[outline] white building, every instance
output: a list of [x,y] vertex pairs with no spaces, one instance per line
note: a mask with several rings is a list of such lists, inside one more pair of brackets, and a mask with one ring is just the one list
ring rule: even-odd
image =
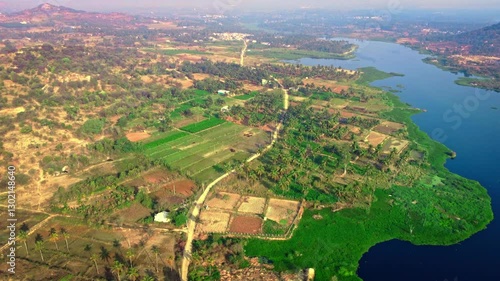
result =
[[170,222],[170,218],[168,218],[169,212],[164,211],[155,215],[154,220],[156,222],[161,222],[166,223]]

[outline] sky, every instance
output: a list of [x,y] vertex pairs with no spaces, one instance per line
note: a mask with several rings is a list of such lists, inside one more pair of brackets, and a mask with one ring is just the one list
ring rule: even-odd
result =
[[476,10],[489,9],[496,9],[500,10],[500,0],[478,0],[474,1],[466,0],[347,0],[238,0],[0,0],[0,9],[13,11],[31,8],[46,2],[55,5],[90,11],[125,11],[132,12],[137,8],[154,10],[166,9],[174,7],[179,8],[195,8],[203,10],[216,11],[225,11],[269,10],[284,9],[307,8],[325,8],[335,10],[372,9],[384,10],[439,9],[472,9]]

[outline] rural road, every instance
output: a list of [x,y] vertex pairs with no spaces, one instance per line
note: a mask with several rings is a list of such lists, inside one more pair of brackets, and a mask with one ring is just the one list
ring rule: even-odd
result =
[[[181,281],[188,281],[188,270],[192,255],[192,244],[195,230],[196,226],[196,221],[200,213],[200,209],[203,205],[212,187],[235,171],[234,169],[217,178],[206,187],[204,191],[196,201],[194,206],[189,215],[187,226],[187,237],[186,244],[184,250],[182,262],[181,273]],[[273,134],[272,140],[270,144],[264,149],[262,153],[257,153],[252,156],[246,160],[247,163],[252,161],[256,159],[262,155],[265,151],[270,149],[274,144],[277,140],[279,131],[282,126],[282,120],[281,118]],[[289,101],[288,91],[284,89],[284,110],[288,111]],[[246,41],[245,43],[245,50],[246,48]]]
[[248,46],[246,41],[247,40],[243,39],[244,46],[241,52],[240,57],[240,66],[243,66],[244,64],[244,57]]

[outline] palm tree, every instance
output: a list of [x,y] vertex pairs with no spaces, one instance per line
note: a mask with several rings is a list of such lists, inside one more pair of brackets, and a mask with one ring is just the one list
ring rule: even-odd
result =
[[150,277],[149,275],[144,277],[140,280],[143,281],[155,281],[155,280],[151,275]]
[[129,259],[130,265],[131,266],[133,266],[132,259],[133,261],[133,258],[135,255],[134,251],[132,249],[128,249],[126,253],[126,257]]
[[153,245],[151,249],[154,254],[155,254],[155,258],[156,272],[160,271],[159,270],[158,266],[158,262],[159,248],[155,245]]
[[41,256],[41,260],[44,261],[44,259],[42,251],[44,250],[45,246],[44,242],[43,240],[39,240],[35,242],[35,249],[39,252]]
[[91,251],[92,247],[92,245],[90,244],[86,244],[84,247],[84,251],[89,253]]
[[22,230],[21,230],[18,235],[18,237],[17,237],[19,241],[23,242],[23,243],[25,247],[26,252],[26,256],[30,255],[29,254],[28,247],[27,248],[27,243],[28,233],[26,231]]
[[110,255],[108,250],[103,246],[101,246],[100,251],[100,258],[104,261],[105,261],[109,264]]
[[94,253],[94,255],[93,253],[90,257],[90,259],[94,264],[96,269],[96,273],[99,274],[98,266],[97,262],[98,258],[98,255]]
[[60,232],[63,237],[64,238],[67,250],[69,253],[69,249],[68,240],[70,236],[68,232],[63,228],[62,229],[61,227]]
[[49,240],[55,244],[57,250],[59,250],[57,242],[59,240],[59,236],[58,236],[57,232],[54,231],[53,233],[52,230],[49,236]]
[[116,274],[118,281],[121,281],[121,277],[120,276],[124,269],[124,265],[120,262],[119,261],[115,261],[111,269],[114,274]]
[[130,280],[135,281],[136,281],[138,277],[139,279],[139,273],[137,269],[138,268],[132,267],[131,267],[128,272],[128,276]]

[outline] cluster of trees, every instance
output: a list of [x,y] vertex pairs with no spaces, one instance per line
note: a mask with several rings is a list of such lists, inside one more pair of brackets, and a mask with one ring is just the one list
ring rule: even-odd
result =
[[[395,162],[397,155],[395,151],[388,156],[382,155],[382,146],[362,148],[352,135],[350,139],[353,143],[346,143],[344,138],[350,134],[348,128],[339,123],[339,113],[331,114],[327,110],[315,111],[306,103],[289,108],[284,119],[284,128],[278,141],[261,159],[262,165],[244,165],[242,169],[238,170],[240,176],[247,179],[261,179],[263,183],[276,193],[285,196],[297,199],[304,198],[308,200],[326,203],[332,203],[340,200],[351,203],[368,201],[376,186],[366,178],[366,182],[350,182],[348,179],[346,184],[339,184],[335,178],[352,172],[364,177],[384,177],[384,171],[377,169],[379,162],[388,165]],[[365,165],[351,162],[358,157],[363,157]]]
[[243,242],[239,239],[222,237],[218,235],[209,235],[207,239],[203,240],[197,240],[193,241],[193,254],[188,276],[189,280],[220,280],[221,277],[218,262],[222,260],[224,263],[233,265],[240,269],[245,268],[250,266],[250,264],[244,257],[244,253]]
[[91,144],[87,145],[87,149],[91,151],[95,151],[104,154],[110,155],[120,153],[125,153],[136,152],[140,150],[141,146],[138,144],[130,142],[127,138],[123,137],[118,139],[114,140],[107,138],[98,141]]
[[102,176],[91,177],[75,184],[66,189],[60,188],[54,195],[51,202],[54,207],[57,208],[64,205],[69,201],[90,196],[93,193],[108,188],[116,188],[122,180],[128,177],[133,177],[138,175],[142,172],[157,166],[161,165],[160,161],[151,161],[142,156],[138,155],[135,157],[121,162],[120,170],[117,174]]
[[264,93],[259,94],[249,101],[245,102],[245,106],[236,105],[231,107],[230,111],[227,113],[237,120],[243,121],[252,126],[257,126],[267,124],[273,122],[278,122],[280,111],[283,107],[283,99],[281,91],[277,91]]
[[359,72],[349,73],[351,72],[342,71],[342,68],[333,66],[323,66],[319,65],[310,67],[299,64],[263,64],[258,67],[264,69],[269,73],[274,74],[280,77],[297,77],[304,78],[308,77],[311,78],[315,77],[330,80],[341,81],[354,80],[358,78],[360,74]]
[[213,62],[209,60],[205,60],[201,62],[193,63],[188,61],[184,62],[179,68],[179,70],[188,75],[191,73],[203,73],[212,75],[217,76],[223,78],[230,78],[234,80],[243,81],[248,80],[255,84],[260,84],[263,79],[267,79],[270,73],[266,71],[259,67],[248,67],[233,63],[217,62]]
[[40,167],[45,171],[50,174],[54,174],[55,171],[61,172],[63,167],[67,166],[71,170],[76,170],[76,169],[88,166],[90,163],[90,159],[86,155],[80,154],[72,153],[68,155],[64,154],[56,155],[48,155],[42,158],[40,162]]
[[[65,228],[61,227],[58,231],[56,228],[50,228],[47,238],[37,232],[33,240],[34,249],[40,257],[41,262],[46,262],[46,257],[48,250],[48,243],[53,243],[56,249],[50,251],[56,255],[60,253],[63,255],[71,254],[71,251],[78,251],[86,254],[94,267],[97,275],[102,274],[101,266],[104,270],[107,279],[120,280],[124,277],[129,278],[126,280],[138,280],[141,276],[140,272],[134,263],[141,254],[148,251],[154,258],[154,264],[150,267],[154,270],[147,270],[141,281],[155,281],[155,274],[160,274],[161,269],[159,261],[160,249],[157,245],[153,245],[149,250],[144,247],[144,241],[141,241],[138,246],[130,247],[125,251],[121,250],[122,246],[119,240],[115,239],[112,244],[112,248],[111,252],[106,246],[101,246],[97,252],[93,252],[93,244],[85,244],[82,249],[71,249],[69,240],[74,237]],[[21,227],[17,237],[18,241],[23,244],[25,251],[25,255],[28,259],[30,255],[29,247],[30,237],[29,232],[29,228],[25,223]],[[60,240],[64,240],[65,250],[59,247]],[[144,248],[137,253],[139,247]],[[114,256],[114,262],[111,262]]]
[[243,86],[243,82],[234,81],[236,80],[227,79],[224,81],[219,80],[210,78],[206,78],[206,79],[195,81],[194,86],[197,89],[206,91],[211,93],[215,93],[219,90],[231,90],[233,91]]
[[370,129],[380,124],[380,120],[378,119],[366,118],[362,118],[358,116],[354,116],[346,119],[346,123],[349,124],[353,125],[366,129]]
[[354,48],[354,44],[350,44],[350,43],[346,41],[318,40],[311,40],[309,41],[301,42],[297,47],[299,49],[316,51],[332,53],[339,54],[343,54],[350,51]]
[[99,134],[101,134],[103,130],[106,123],[106,119],[89,119],[79,128],[78,133],[85,136],[91,136]]

